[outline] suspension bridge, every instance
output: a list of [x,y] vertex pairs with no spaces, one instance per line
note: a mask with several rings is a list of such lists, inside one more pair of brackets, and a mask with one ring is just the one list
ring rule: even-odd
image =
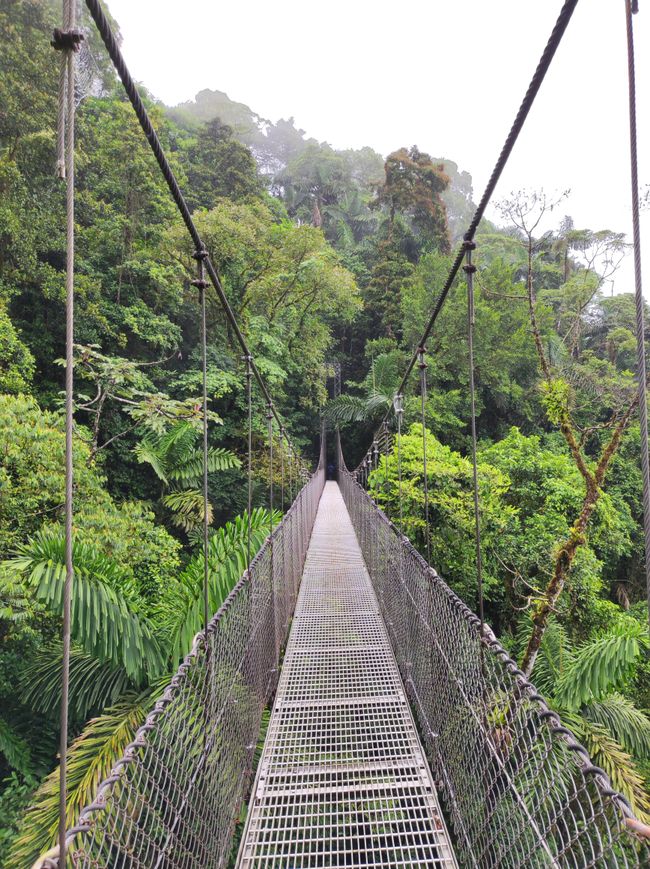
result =
[[[478,489],[474,478],[479,616],[471,611],[372,500],[365,485],[381,451],[393,442],[387,415],[368,453],[353,472],[347,468],[337,433],[321,432],[320,458],[290,506],[216,614],[208,612],[208,563],[205,567],[205,623],[172,681],[93,800],[69,826],[66,811],[67,692],[69,675],[70,586],[74,579],[72,552],[73,475],[72,456],[74,297],[74,56],[83,34],[76,28],[75,3],[65,0],[63,27],[55,32],[54,46],[62,52],[59,171],[66,176],[68,203],[67,310],[67,542],[61,754],[61,814],[58,846],[40,860],[38,866],[192,869],[223,866],[310,869],[317,867],[513,867],[637,867],[649,865],[650,830],[635,818],[627,803],[506,652],[482,618]],[[85,0],[194,243],[200,306],[203,370],[204,499],[207,503],[206,289],[212,285],[246,361],[249,416],[253,380],[267,403],[271,478],[275,436],[295,455],[289,435],[244,337],[98,0]],[[473,386],[472,252],[474,235],[578,2],[566,0],[463,242],[394,398],[398,459],[404,393],[412,370],[420,368],[422,407],[426,397],[425,344],[461,266],[468,281],[468,336],[474,465],[476,440]],[[255,759],[264,710],[273,707],[256,770]],[[633,70],[631,2],[626,0],[631,74]],[[640,378],[640,409],[645,418],[645,378]],[[336,479],[325,479],[333,455]],[[630,74],[632,132],[635,90]]]

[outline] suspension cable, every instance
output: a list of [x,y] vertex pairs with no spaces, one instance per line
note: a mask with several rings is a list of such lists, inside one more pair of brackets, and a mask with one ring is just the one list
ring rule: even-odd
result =
[[[207,249],[196,226],[171,166],[167,158],[133,78],[130,73],[109,22],[101,7],[100,0],[85,0],[88,9],[94,21],[111,60],[121,80],[125,90],[185,225],[192,239],[195,250]],[[244,355],[249,356],[252,372],[278,424],[283,425],[282,420],[273,403],[271,395],[249,349],[232,308],[227,298],[219,275],[209,255],[205,259],[205,268],[229,323]]]
[[66,180],[66,287],[65,310],[66,314],[65,357],[66,361],[65,378],[65,577],[63,593],[62,630],[62,654],[60,732],[59,800],[58,836],[61,865],[65,865],[66,856],[67,778],[68,720],[71,631],[71,597],[74,574],[73,555],[74,476],[73,455],[74,401],[74,321],[75,235],[75,54],[84,36],[76,29],[76,0],[62,0],[62,27],[53,31],[52,47],[62,52],[59,82],[59,101],[57,119],[57,175]]
[[430,567],[431,559],[429,513],[428,478],[427,463],[426,420],[427,381],[426,376],[427,364],[424,359],[426,351],[425,347],[421,346],[418,350],[418,365],[420,372],[421,412],[422,436],[423,463],[424,504],[425,510],[425,526],[427,562]]
[[[472,241],[483,216],[528,116],[577,5],[578,0],[565,0],[560,12],[503,146],[483,194],[464,236],[464,241]],[[423,333],[414,350],[402,379],[396,390],[396,394],[405,394],[410,375],[418,362],[419,348],[425,346],[440,312],[465,258],[465,247],[461,245],[455,257],[447,278],[437,298]],[[391,412],[389,407],[383,419],[388,419]]]
[[203,468],[202,480],[203,494],[203,545],[204,551],[203,570],[204,627],[206,651],[208,655],[208,625],[210,617],[209,598],[209,573],[208,558],[209,524],[208,471],[209,454],[208,449],[208,409],[207,386],[207,328],[206,305],[206,291],[208,284],[205,279],[204,262],[207,256],[207,251],[203,248],[195,250],[194,257],[197,261],[198,278],[192,281],[192,285],[198,287],[201,312],[201,345],[203,422],[202,426]]
[[633,22],[633,14],[638,11],[635,0],[625,0],[628,70],[629,116],[630,162],[635,287],[638,407],[641,437],[641,462],[643,481],[643,509],[646,587],[648,615],[650,621],[650,467],[646,380],[644,305],[642,283],[638,164],[636,105],[636,85]]

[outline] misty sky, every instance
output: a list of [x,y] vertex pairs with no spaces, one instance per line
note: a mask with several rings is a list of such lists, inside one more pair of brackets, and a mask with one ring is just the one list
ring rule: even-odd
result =
[[[451,158],[473,175],[475,199],[480,195],[559,11],[561,0],[430,0],[408,4],[371,0],[277,0],[272,4],[255,0],[222,3],[204,0],[109,0],[109,7],[122,28],[124,52],[134,75],[168,105],[191,99],[202,87],[221,90],[272,121],[293,115],[299,128],[336,148],[371,146],[383,154],[413,143],[434,156]],[[571,195],[556,217],[571,213],[578,227],[604,228],[631,233],[624,0],[581,0],[496,194],[496,199],[520,188],[543,188],[549,193],[571,188]],[[635,17],[639,122],[640,180],[644,188],[650,183],[650,0],[640,0],[640,12]],[[650,209],[646,208],[642,222],[645,295],[650,295]],[[616,292],[634,290],[629,259],[616,277]]]

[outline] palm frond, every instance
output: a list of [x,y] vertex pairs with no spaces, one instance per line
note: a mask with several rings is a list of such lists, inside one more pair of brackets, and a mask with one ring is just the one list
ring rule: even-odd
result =
[[606,697],[588,704],[584,709],[584,714],[590,721],[602,726],[629,752],[641,760],[650,760],[650,719],[646,713],[639,709],[627,698],[619,694],[615,693]]
[[[208,543],[209,597],[210,615],[215,613],[246,569],[249,521],[247,515],[243,514],[215,531]],[[173,591],[176,600],[163,602],[168,615],[166,629],[169,633],[173,660],[178,659],[190,648],[195,634],[202,628],[204,618],[203,599],[204,557],[202,549],[189,563],[181,575],[179,584]],[[255,555],[265,540],[269,530],[270,518],[268,511],[263,508],[255,508],[250,517],[251,555]],[[273,519],[274,524],[278,523],[281,514],[275,513]]]
[[616,688],[638,658],[642,647],[648,645],[647,632],[638,622],[627,619],[623,623],[615,625],[608,633],[586,643],[577,650],[571,663],[566,666],[559,680],[555,694],[555,700],[560,704],[574,710],[587,703],[601,698]]
[[[130,678],[139,682],[147,670],[155,675],[163,666],[163,657],[148,621],[131,611],[122,589],[129,583],[116,565],[91,545],[75,540],[73,546],[74,575],[71,592],[71,633],[73,641],[98,660],[123,667]],[[40,530],[31,541],[21,547],[17,556],[5,562],[6,568],[24,577],[33,589],[36,596],[54,614],[62,616],[65,575],[65,541],[62,529],[56,527]]]
[[[80,810],[90,802],[99,783],[108,776],[117,758],[121,756],[163,688],[158,686],[139,695],[131,694],[100,716],[90,721],[79,737],[73,742],[68,751],[68,784],[67,827],[72,826]],[[26,812],[9,854],[7,869],[22,869],[33,864],[39,856],[55,844],[58,825],[59,773],[58,768],[50,773],[35,793],[32,806]]]
[[573,731],[583,743],[596,764],[606,771],[614,787],[627,798],[636,816],[645,823],[650,823],[650,796],[646,789],[642,773],[630,755],[610,733],[600,724],[590,721],[578,713],[562,709],[561,714],[564,721]]
[[[113,706],[133,685],[124,668],[115,666],[108,662],[101,662],[76,647],[72,647],[70,657],[69,711],[72,718],[85,720],[91,712]],[[54,716],[60,707],[61,695],[62,646],[58,644],[40,652],[24,670],[21,680],[22,691],[21,698],[25,705],[46,716]]]
[[160,454],[153,437],[146,437],[135,446],[134,450],[137,460],[140,464],[149,464],[152,468],[159,479],[164,483],[168,483],[167,470],[165,456]]
[[[547,696],[553,695],[564,670],[571,660],[572,646],[565,628],[552,618],[543,637],[533,671],[533,681],[540,692]],[[523,645],[519,648],[523,650],[530,634],[530,619],[525,619],[523,625],[522,633]]]
[[[193,449],[181,464],[170,470],[169,475],[170,480],[190,484],[198,484],[203,475],[203,454],[201,450]],[[210,448],[208,455],[208,473],[214,473],[233,468],[238,468],[242,465],[240,459],[229,450],[222,448]]]
[[193,422],[183,421],[172,426],[166,433],[159,437],[158,442],[158,446],[161,454],[167,458],[170,465],[175,465],[184,462],[190,454],[194,447],[198,437],[198,430]]
[[25,775],[33,773],[30,749],[27,743],[1,715],[0,718],[0,755],[3,755],[10,767]]
[[362,397],[343,394],[325,404],[323,415],[329,422],[338,425],[345,423],[365,421],[367,417],[366,408],[366,400]]
[[[205,513],[204,506],[203,492],[198,489],[188,489],[169,493],[162,498],[163,504],[173,512],[172,521],[188,532],[203,522]],[[207,516],[209,525],[212,521],[213,515],[212,506],[208,502],[208,511]]]

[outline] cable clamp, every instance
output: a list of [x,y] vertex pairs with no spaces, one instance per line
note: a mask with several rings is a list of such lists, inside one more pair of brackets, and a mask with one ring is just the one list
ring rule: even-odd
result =
[[51,46],[58,51],[69,51],[78,52],[81,43],[85,38],[83,32],[77,29],[73,29],[65,30],[61,28],[54,28],[53,33],[53,37],[51,41]]
[[203,248],[198,248],[193,252],[192,256],[195,260],[199,261],[203,261],[208,258],[209,255],[207,249]]
[[472,274],[476,272],[477,271],[477,267],[473,264],[467,264],[463,266],[463,269],[466,274]]
[[207,281],[203,279],[195,279],[190,282],[192,286],[199,288],[200,290],[204,290],[210,285]]
[[475,241],[472,239],[467,239],[463,239],[462,248],[466,252],[475,250],[477,246]]

